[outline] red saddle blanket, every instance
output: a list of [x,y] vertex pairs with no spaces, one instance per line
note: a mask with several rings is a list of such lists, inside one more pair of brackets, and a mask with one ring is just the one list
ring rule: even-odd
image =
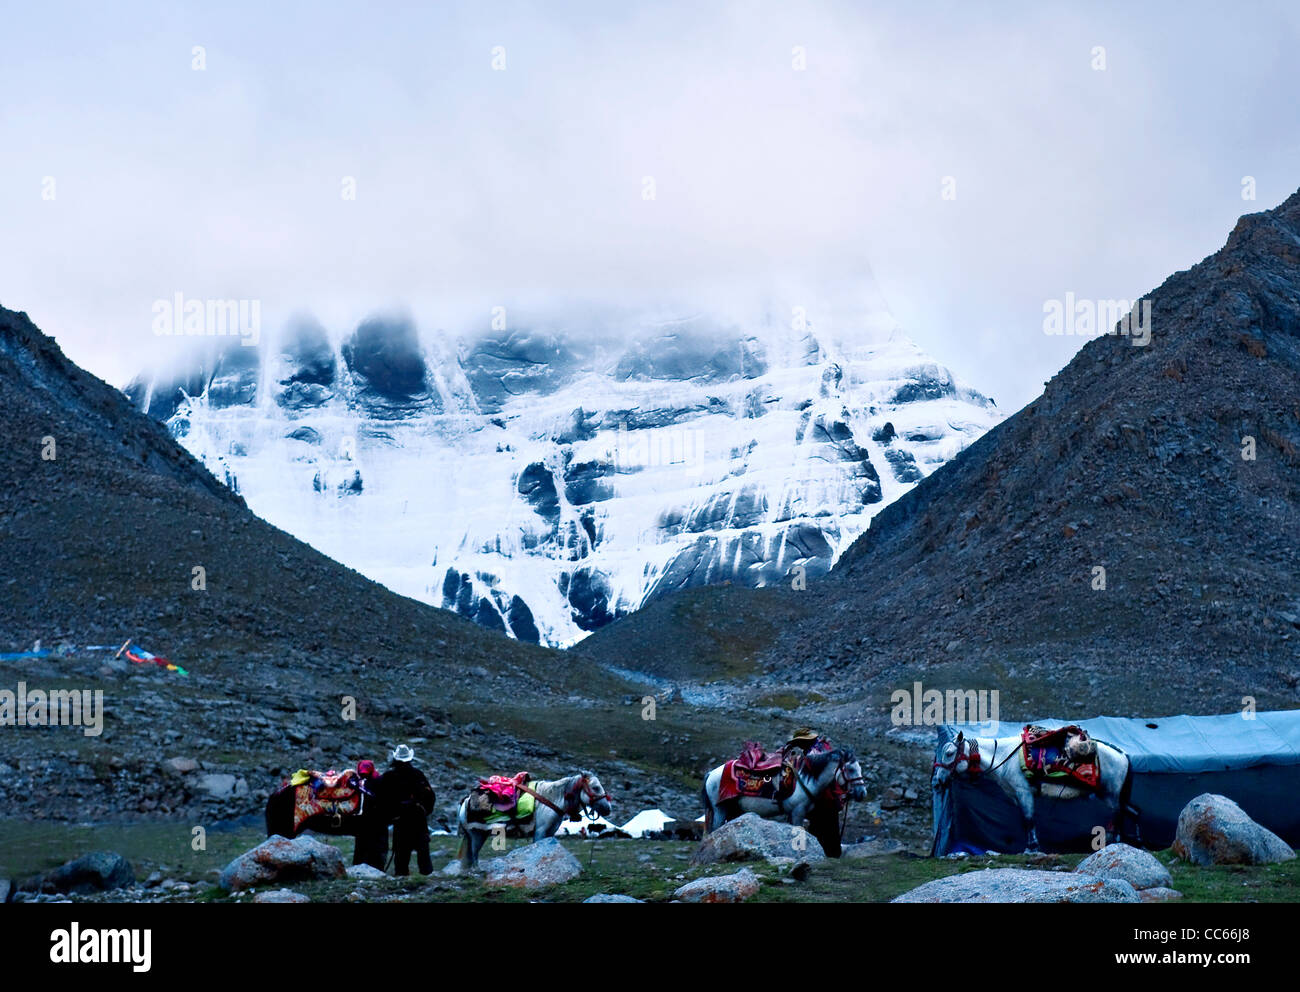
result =
[[739,757],[726,762],[723,766],[719,795],[720,801],[742,797],[772,799],[784,799],[792,793],[795,785],[794,775],[795,763],[785,750],[769,753],[757,743],[752,741],[746,743]]
[[1079,785],[1094,790],[1101,787],[1096,745],[1084,729],[1075,724],[1050,730],[1039,726],[1027,725],[1022,729],[1021,767],[1028,777],[1055,781],[1059,784]]
[[294,830],[299,830],[304,822],[314,816],[323,815],[334,817],[336,821],[343,817],[359,813],[362,807],[363,795],[359,778],[354,769],[347,769],[341,772],[300,772],[294,776],[294,780],[300,780],[305,774],[308,780],[294,785]]

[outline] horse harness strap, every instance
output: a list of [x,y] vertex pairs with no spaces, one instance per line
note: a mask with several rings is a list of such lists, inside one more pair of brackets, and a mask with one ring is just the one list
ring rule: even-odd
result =
[[564,816],[569,815],[563,809],[537,791],[524,784],[520,784],[516,787],[522,792],[532,796],[537,801],[548,807],[559,815]]

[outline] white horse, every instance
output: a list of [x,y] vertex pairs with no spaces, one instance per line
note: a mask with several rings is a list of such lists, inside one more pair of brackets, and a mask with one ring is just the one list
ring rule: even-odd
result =
[[488,836],[494,829],[515,826],[531,830],[533,842],[554,836],[565,819],[575,819],[584,814],[593,819],[597,816],[609,816],[612,812],[612,800],[593,771],[581,770],[575,774],[558,780],[528,782],[526,787],[536,793],[534,811],[529,817],[508,819],[491,823],[468,820],[469,795],[458,806],[458,831],[460,838],[458,857],[463,867],[469,869],[477,866],[479,853]]
[[702,791],[705,810],[705,834],[710,833],[729,820],[751,811],[767,819],[779,819],[796,826],[802,826],[807,818],[810,830],[828,856],[839,857],[841,852],[841,840],[837,821],[838,805],[832,792],[837,786],[855,801],[866,801],[867,791],[861,767],[852,748],[836,748],[826,751],[812,751],[795,772],[795,787],[793,793],[783,800],[744,796],[720,801],[721,783],[725,765],[716,766],[706,774]]
[[1039,848],[1035,822],[1035,794],[1058,799],[1073,799],[1095,794],[1113,808],[1113,824],[1108,825],[1107,841],[1122,836],[1123,819],[1127,802],[1126,789],[1129,771],[1129,759],[1121,750],[1095,738],[1100,785],[1094,791],[1080,784],[1067,784],[1043,778],[1033,780],[1024,773],[1019,756],[1023,743],[1021,736],[998,738],[967,738],[962,731],[939,746],[932,774],[932,788],[943,791],[949,787],[952,776],[989,775],[1019,808],[1027,837],[1026,853],[1037,852]]

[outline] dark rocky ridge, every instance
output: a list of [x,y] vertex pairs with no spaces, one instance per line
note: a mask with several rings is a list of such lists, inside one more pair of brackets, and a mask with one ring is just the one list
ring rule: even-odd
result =
[[[941,671],[956,685],[999,685],[1011,695],[1060,700],[1058,709],[1082,716],[1097,711],[1235,710],[1248,695],[1263,705],[1296,705],[1300,653],[1300,192],[1272,211],[1241,217],[1223,249],[1149,293],[1153,330],[1149,346],[1113,333],[1087,343],[1035,400],[880,513],[827,577],[802,592],[776,588],[761,598],[742,589],[718,593],[690,591],[655,604],[583,642],[581,653],[629,665],[636,644],[642,668],[678,669],[718,653],[716,642],[688,635],[679,619],[705,600],[736,615],[750,638],[737,659],[789,679],[844,681],[887,698],[886,688]],[[1241,458],[1246,436],[1255,438],[1256,460]],[[1092,589],[1097,566],[1106,568],[1106,590]]]

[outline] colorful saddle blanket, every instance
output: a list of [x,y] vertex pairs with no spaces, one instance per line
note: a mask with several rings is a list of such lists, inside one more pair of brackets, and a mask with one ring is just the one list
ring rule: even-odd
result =
[[1100,788],[1100,774],[1098,765],[1096,744],[1080,726],[1072,725],[1050,730],[1037,725],[1026,725],[1022,731],[1021,766],[1026,776],[1033,779],[1045,779],[1061,784],[1079,785],[1094,790]]
[[354,769],[323,772],[300,769],[291,778],[289,784],[294,790],[294,830],[300,830],[304,822],[314,816],[323,815],[333,817],[337,824],[342,817],[358,814],[362,808],[364,795],[359,777]]
[[739,757],[723,764],[719,795],[719,801],[743,797],[779,800],[791,795],[795,787],[795,772],[802,755],[801,750],[788,748],[770,754],[756,742],[750,741],[745,744]]
[[481,779],[470,798],[469,813],[477,819],[492,822],[504,819],[526,819],[534,814],[536,801],[534,797],[521,789],[532,777],[526,772],[520,772],[513,776],[494,775],[486,779]]

